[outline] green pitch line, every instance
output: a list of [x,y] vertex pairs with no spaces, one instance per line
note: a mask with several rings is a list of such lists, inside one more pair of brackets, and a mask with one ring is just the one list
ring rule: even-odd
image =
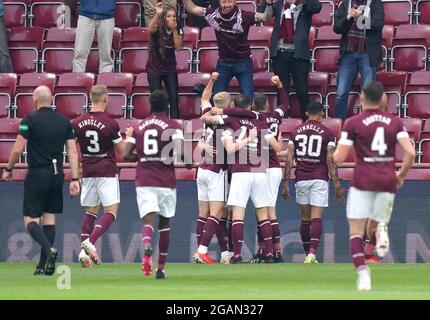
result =
[[15,264],[1,263],[0,268],[0,299],[160,299],[164,300],[169,299],[430,299],[430,278],[428,274],[428,264],[397,264],[371,265],[373,284],[373,291],[366,293],[356,292],[356,275],[352,264],[329,264],[307,265],[300,264],[252,265],[248,264],[236,265],[215,265],[217,266],[172,263],[167,265],[167,280],[155,280],[154,275],[149,278],[143,275],[138,264],[119,264],[105,263],[90,270],[81,268],[79,264],[68,264],[71,272],[71,289],[57,289],[57,282],[65,283],[58,273],[53,276],[32,276],[36,264],[30,263]]

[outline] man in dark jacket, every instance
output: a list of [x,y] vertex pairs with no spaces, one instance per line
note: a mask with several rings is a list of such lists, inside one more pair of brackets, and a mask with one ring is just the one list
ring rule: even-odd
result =
[[[293,79],[297,95],[300,103],[302,116],[304,119],[309,101],[308,92],[308,75],[310,67],[309,33],[313,14],[318,14],[321,10],[322,6],[319,0],[285,0],[273,2],[273,15],[275,18],[275,24],[273,30],[270,49],[274,73],[279,76],[287,94],[289,93],[290,73]],[[264,2],[259,10],[264,11],[268,3]]]
[[94,33],[97,32],[98,51],[100,59],[99,69],[99,73],[108,72],[113,72],[114,63],[111,54],[113,34],[115,23],[115,10],[116,0],[110,0],[96,1],[92,0],[80,0],[80,9],[75,42],[75,53],[73,61],[73,72],[85,72],[87,60],[94,37]]
[[335,104],[335,116],[343,119],[347,118],[348,112],[347,108],[349,92],[356,78],[358,72],[360,72],[362,89],[369,82],[376,79],[377,66],[382,62],[382,31],[384,23],[384,9],[381,0],[344,0],[339,6],[335,13],[333,31],[342,35],[340,47],[340,53],[339,68],[337,80],[337,88]]
[[7,36],[7,31],[4,22],[4,7],[3,0],[0,0],[0,73],[12,73],[13,71],[13,67],[12,65],[8,47]]

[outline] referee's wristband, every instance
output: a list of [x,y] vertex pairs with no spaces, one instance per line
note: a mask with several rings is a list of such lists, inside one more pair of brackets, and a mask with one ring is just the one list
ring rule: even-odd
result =
[[10,169],[6,167],[5,170],[7,172],[12,172],[13,170],[14,169]]
[[78,182],[79,180],[79,178],[72,178],[71,181],[74,182]]

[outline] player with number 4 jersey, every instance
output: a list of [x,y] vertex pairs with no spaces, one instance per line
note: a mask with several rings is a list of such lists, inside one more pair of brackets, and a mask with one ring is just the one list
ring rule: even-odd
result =
[[[91,111],[76,118],[72,124],[79,144],[82,156],[82,182],[81,205],[87,209],[83,220],[81,237],[82,243],[82,250],[79,255],[79,259],[83,267],[91,267],[93,262],[98,265],[100,261],[95,246],[96,240],[107,231],[116,218],[120,199],[118,170],[115,159],[115,149],[120,153],[125,145],[121,136],[118,123],[105,113],[108,103],[108,92],[106,87],[98,85],[91,88],[91,95],[92,107]],[[104,209],[104,213],[94,226],[101,202]]]
[[[370,270],[365,264],[364,256],[363,235],[366,234],[367,238],[376,240],[376,251],[381,257],[387,253],[389,246],[387,228],[392,212],[395,193],[402,185],[408,171],[414,162],[415,150],[409,139],[409,135],[404,128],[401,119],[383,110],[388,102],[381,83],[372,81],[363,88],[360,97],[363,112],[348,119],[343,126],[338,147],[334,155],[335,162],[339,164],[345,161],[351,148],[354,147],[356,155],[356,164],[347,203],[347,216],[350,228],[350,249],[352,257],[358,275],[357,288],[360,292],[371,290]],[[395,149],[397,143],[401,146],[405,154],[401,169],[396,173],[395,160]]]
[[293,157],[297,164],[295,173],[296,179],[296,201],[300,207],[301,215],[301,219],[300,232],[304,249],[306,256],[304,263],[318,263],[316,256],[318,247],[322,233],[322,215],[325,207],[328,207],[329,189],[329,171],[336,191],[336,196],[339,202],[343,202],[343,190],[338,179],[337,170],[332,157],[336,143],[334,135],[328,128],[321,124],[324,111],[323,105],[318,102],[311,102],[308,106],[306,114],[309,119],[293,131],[289,142],[287,158],[285,165],[285,181],[283,195],[285,199],[289,199],[289,189],[288,182],[293,164]]

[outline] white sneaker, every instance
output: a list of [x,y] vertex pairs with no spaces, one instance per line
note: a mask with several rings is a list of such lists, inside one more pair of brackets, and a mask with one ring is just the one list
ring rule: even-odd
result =
[[234,253],[230,252],[229,252],[222,257],[221,258],[220,263],[223,264],[228,264],[230,263],[230,259],[233,257]]
[[85,252],[91,259],[94,264],[99,265],[101,261],[97,253],[96,248],[89,240],[90,239],[87,239],[83,241],[81,246],[82,248]]
[[377,255],[381,257],[385,257],[389,250],[389,245],[388,228],[386,223],[380,222],[377,227],[376,236],[376,251]]
[[357,272],[358,276],[357,283],[357,290],[360,291],[370,291],[371,289],[371,279],[370,270],[367,266],[363,266],[361,270]]
[[90,257],[86,253],[83,249],[82,249],[78,257],[82,267],[87,268],[92,268],[92,261]]

